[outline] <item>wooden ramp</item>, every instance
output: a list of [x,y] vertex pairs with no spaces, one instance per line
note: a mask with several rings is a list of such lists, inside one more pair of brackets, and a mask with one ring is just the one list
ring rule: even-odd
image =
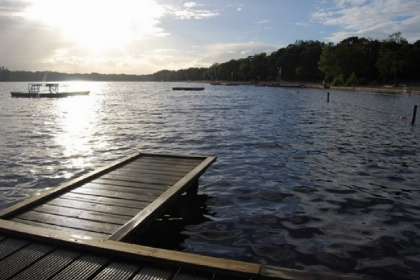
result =
[[[35,279],[39,280],[50,279],[82,280],[86,279],[145,280],[205,280],[230,279],[234,280],[259,279],[260,266],[256,264],[207,257],[147,247],[109,240],[86,239],[49,229],[45,229],[41,232],[29,225],[3,220],[0,227],[0,279]],[[37,232],[36,236],[30,232]]]
[[279,268],[244,262],[172,251],[121,242],[130,237],[130,233],[137,232],[146,228],[151,221],[177,200],[182,194],[198,187],[198,178],[216,159],[215,157],[183,156],[138,153],[133,155],[12,206],[0,212],[0,280],[13,279],[70,279],[161,280],[224,280],[281,279],[352,279],[347,277],[328,276],[284,268]]
[[120,240],[127,236],[134,230],[140,231],[147,226],[149,222],[163,211],[183,193],[198,186],[198,177],[215,161],[216,157],[183,156],[152,154],[138,153],[117,162],[37,196],[24,201],[0,212],[0,218],[14,221],[43,228],[47,228],[75,234],[103,239]]
[[148,247],[111,240],[102,240],[65,233],[45,228],[41,232],[37,227],[7,220],[0,220],[0,280],[19,279],[33,279],[42,280],[50,279],[71,280],[75,279],[82,280],[103,279],[122,280],[126,279],[133,280],[270,280],[278,279],[301,280],[354,280],[358,279],[350,276],[338,276],[263,265],[239,261],[204,256]]

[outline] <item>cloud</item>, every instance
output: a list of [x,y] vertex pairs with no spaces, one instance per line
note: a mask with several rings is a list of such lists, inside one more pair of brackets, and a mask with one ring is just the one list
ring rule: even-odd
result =
[[42,64],[47,58],[55,54],[56,50],[70,44],[51,28],[47,28],[41,23],[22,17],[22,14],[29,5],[23,1],[0,1],[0,40],[1,44],[0,53],[0,66],[4,66],[14,70],[38,70],[46,65]]
[[14,15],[18,13],[23,12],[25,9],[29,4],[27,2],[16,0],[18,1],[6,0],[0,0],[0,16],[3,15]]
[[[156,4],[154,0],[142,1],[120,1],[117,7],[113,1],[71,1],[65,5],[59,1],[37,0],[31,4],[21,1],[0,0],[0,66],[4,66],[12,70],[28,70],[32,71],[43,70],[74,72],[78,71],[85,72],[93,71],[107,73],[121,72],[132,73],[146,73],[152,68],[138,67],[145,59],[136,54],[147,51],[147,42],[155,43],[170,34],[160,26],[160,18],[164,16],[164,8]],[[118,69],[111,66],[125,66]],[[56,13],[48,13],[49,8]]]
[[176,18],[184,20],[190,20],[192,19],[197,20],[206,19],[218,16],[221,14],[216,10],[214,9],[205,9],[199,8],[204,6],[205,5],[201,4],[200,5],[195,2],[186,2],[182,7],[174,6],[166,6],[167,10],[168,13],[174,15]]
[[196,4],[198,3],[192,2],[186,2],[188,3],[184,3],[184,7],[188,8],[192,8],[198,5]]
[[420,17],[418,13],[418,0],[386,0],[378,1],[356,0],[335,0],[331,6],[331,2],[326,3],[322,3],[318,10],[312,14],[312,18],[323,25],[340,28],[341,30],[330,35],[326,39],[333,42],[337,42],[351,36],[370,37],[377,39],[383,39],[395,32],[401,32],[410,41],[418,40],[420,37],[420,32],[418,28],[420,25]]
[[295,22],[296,26],[305,27],[305,28],[310,27],[314,27],[314,24],[313,23],[305,22],[296,22],[296,24]]

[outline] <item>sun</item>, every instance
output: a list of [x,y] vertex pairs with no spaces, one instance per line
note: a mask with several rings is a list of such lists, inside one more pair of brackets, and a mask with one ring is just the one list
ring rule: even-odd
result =
[[104,0],[75,0],[71,1],[51,0],[36,0],[26,13],[26,17],[40,21],[53,30],[59,33],[63,36],[63,40],[67,40],[71,42],[79,48],[85,50],[97,51],[114,49],[129,44],[133,41],[140,40],[146,36],[158,36],[162,30],[158,27],[159,19],[164,14],[164,8],[153,0],[120,0],[116,1]]

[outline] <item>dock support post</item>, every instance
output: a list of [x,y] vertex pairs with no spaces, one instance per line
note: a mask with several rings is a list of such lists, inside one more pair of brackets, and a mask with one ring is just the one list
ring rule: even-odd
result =
[[194,180],[191,184],[190,188],[187,190],[187,194],[193,194],[193,195],[198,193],[199,183],[197,178],[196,180]]
[[327,103],[329,103],[330,95],[329,91],[328,93],[327,91]]
[[413,112],[412,116],[411,125],[414,125],[416,120],[417,109],[417,105],[414,105]]

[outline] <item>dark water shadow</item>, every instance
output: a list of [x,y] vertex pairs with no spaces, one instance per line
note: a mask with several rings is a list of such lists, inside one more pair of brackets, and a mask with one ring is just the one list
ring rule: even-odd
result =
[[211,215],[207,209],[206,203],[209,198],[206,194],[187,193],[182,195],[179,200],[151,223],[147,228],[138,234],[134,233],[130,237],[129,243],[171,250],[176,250],[178,251],[183,249],[181,245],[188,236],[182,233],[187,226],[200,224],[210,220],[207,216]]

